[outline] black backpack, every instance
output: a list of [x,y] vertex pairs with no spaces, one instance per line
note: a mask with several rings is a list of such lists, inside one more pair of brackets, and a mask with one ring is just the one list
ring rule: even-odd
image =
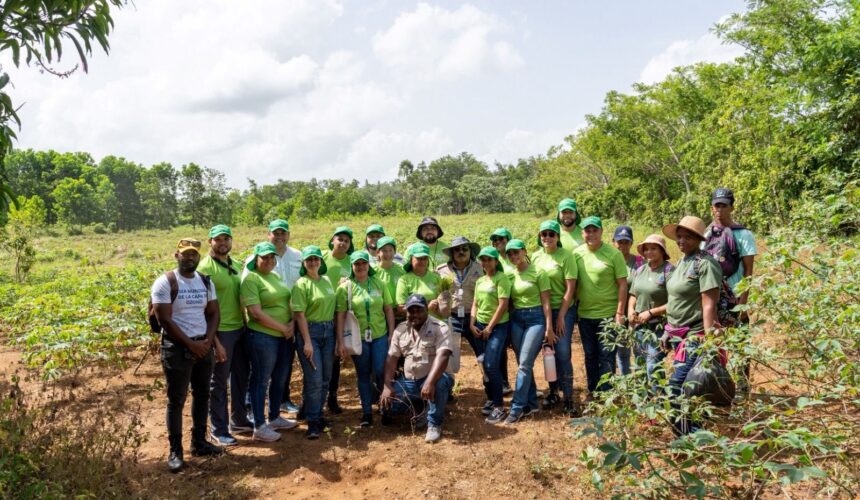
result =
[[[163,329],[157,318],[154,305],[150,297],[148,304],[148,320],[152,333],[163,333]],[[171,304],[176,300],[179,290],[178,283],[174,270],[166,271],[165,275],[170,286],[170,294]],[[211,277],[200,273],[196,273],[202,278],[208,294],[210,287]]]
[[712,223],[707,228],[705,234],[708,236],[705,242],[704,251],[710,254],[718,263],[722,269],[725,278],[732,276],[738,269],[742,259],[739,253],[736,240],[734,236],[733,231],[737,229],[745,229],[745,226],[738,224],[733,224],[729,226],[716,225]]
[[[738,305],[739,301],[727,281],[728,276],[723,274],[719,287],[720,291],[717,304],[717,320],[721,327],[727,328],[737,326],[739,319],[739,313],[732,310]],[[700,267],[704,258],[710,254],[705,251],[699,251],[696,255],[695,270],[698,276]]]

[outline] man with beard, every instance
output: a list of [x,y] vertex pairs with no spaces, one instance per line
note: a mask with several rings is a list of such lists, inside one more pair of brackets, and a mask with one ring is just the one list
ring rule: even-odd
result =
[[[212,427],[212,439],[221,446],[234,446],[239,442],[231,435],[231,431],[238,433],[253,432],[253,426],[249,421],[245,411],[244,398],[248,388],[250,371],[249,356],[244,346],[246,341],[245,322],[240,303],[239,294],[241,279],[241,262],[232,259],[229,254],[232,248],[232,232],[228,226],[220,224],[211,228],[208,235],[210,248],[208,253],[200,262],[196,271],[209,277],[216,290],[220,309],[220,320],[215,338],[215,365],[211,382],[210,418]],[[228,382],[230,389],[230,414],[232,418],[228,421],[228,406],[227,402]]]
[[206,438],[207,418],[209,399],[209,386],[213,371],[215,334],[220,320],[220,313],[215,290],[209,279],[196,271],[200,258],[201,241],[185,238],[178,242],[175,254],[178,268],[162,275],[153,284],[151,290],[151,301],[156,320],[161,329],[161,358],[165,376],[168,401],[166,419],[170,452],[167,465],[170,472],[178,472],[184,465],[182,442],[182,412],[190,384],[192,388],[192,430],[191,449],[194,456],[212,455],[222,453],[223,449],[208,442]]
[[557,220],[561,226],[560,242],[562,247],[572,251],[584,242],[582,235],[583,229],[580,225],[581,220],[581,216],[578,211],[576,201],[567,197],[559,202]]
[[[378,254],[379,249],[377,243],[379,239],[386,236],[383,226],[379,224],[372,224],[366,228],[365,249],[369,255],[371,267],[376,266],[380,260]],[[399,264],[403,265],[403,258],[399,253],[395,253],[393,261]]]
[[426,244],[430,249],[430,269],[434,269],[438,266],[444,264],[448,261],[448,257],[443,250],[449,246],[440,239],[444,234],[436,219],[428,216],[423,218],[416,231],[416,238]]

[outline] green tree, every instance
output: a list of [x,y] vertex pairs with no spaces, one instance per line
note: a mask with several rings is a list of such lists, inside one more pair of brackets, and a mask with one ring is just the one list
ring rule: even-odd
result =
[[65,224],[74,229],[80,230],[84,224],[88,224],[98,219],[101,205],[97,196],[97,190],[83,179],[66,178],[59,183],[52,193],[55,202],[59,222]]
[[29,198],[21,197],[10,207],[7,224],[3,227],[0,233],[0,247],[10,254],[14,262],[15,279],[19,282],[23,282],[35,261],[35,250],[33,246],[33,239],[35,235],[40,233],[45,223],[47,212],[44,201],[36,195]]
[[178,206],[177,191],[178,175],[174,167],[169,163],[160,163],[142,171],[140,181],[136,183],[136,189],[140,196],[144,210],[146,225],[152,228],[167,229],[173,227],[178,222]]
[[142,166],[124,159],[113,156],[106,156],[99,162],[98,171],[106,176],[113,185],[116,211],[116,218],[107,222],[114,222],[117,229],[126,231],[144,227],[145,223],[145,215],[140,196],[137,190],[137,183],[141,180]]

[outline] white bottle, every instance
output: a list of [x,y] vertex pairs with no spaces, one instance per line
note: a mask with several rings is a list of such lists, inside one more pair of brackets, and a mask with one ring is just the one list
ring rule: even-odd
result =
[[545,378],[547,382],[556,382],[557,380],[556,365],[554,351],[550,345],[546,345],[543,350],[543,358],[544,362]]

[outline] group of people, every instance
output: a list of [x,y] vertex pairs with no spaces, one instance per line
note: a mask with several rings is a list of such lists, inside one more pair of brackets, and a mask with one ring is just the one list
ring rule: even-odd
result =
[[[167,383],[168,468],[175,472],[183,467],[182,410],[190,384],[193,393],[191,450],[194,455],[214,455],[239,442],[234,435],[250,433],[254,440],[273,442],[304,419],[307,439],[317,439],[330,424],[324,415],[342,413],[337,398],[342,360],[352,357],[361,407],[360,427],[373,425],[375,403],[385,426],[397,413],[410,413],[417,427],[427,426],[425,441],[438,442],[460,362],[460,339],[464,336],[482,368],[486,401],[481,409],[487,423],[512,425],[542,409],[559,408],[565,415],[576,416],[581,411],[575,397],[571,348],[576,325],[584,351],[587,395],[609,388],[618,364],[623,374],[631,371],[631,349],[614,347],[611,323],[633,327],[637,341],[633,347],[637,362],[655,382],[667,352],[672,349],[674,370],[668,383],[675,405],[682,394],[684,379],[699,355],[698,345],[705,334],[716,334],[731,321],[744,321],[725,306],[746,303],[746,294],[732,294],[740,279],[751,276],[756,249],[752,232],[733,221],[734,194],[720,187],[712,194],[712,224],[690,215],[639,242],[633,255],[634,236],[630,226],[616,227],[612,245],[603,242],[603,223],[598,216],[581,217],[574,199],[561,200],[555,219],[542,222],[536,232],[537,252],[503,226],[490,233],[486,247],[459,235],[446,244],[438,220],[426,216],[417,227],[416,241],[398,253],[398,243],[377,223],[366,228],[363,249],[355,249],[353,230],[337,226],[323,248],[311,244],[299,250],[289,246],[290,228],[286,220],[270,221],[267,240],[258,243],[244,263],[232,258],[232,231],[220,224],[208,231],[208,252],[199,239],[180,239],[175,252],[177,268],[160,276],[151,287],[152,313],[161,331],[161,357]],[[553,354],[555,374],[544,391],[538,391],[532,366],[540,353]],[[296,356],[303,374],[300,405],[294,402],[289,388]],[[512,347],[517,367],[512,388],[507,373],[507,349]],[[682,257],[672,265],[664,237],[676,241]],[[673,426],[678,434],[694,431],[698,425],[682,417]],[[504,396],[512,395],[507,409]]]

